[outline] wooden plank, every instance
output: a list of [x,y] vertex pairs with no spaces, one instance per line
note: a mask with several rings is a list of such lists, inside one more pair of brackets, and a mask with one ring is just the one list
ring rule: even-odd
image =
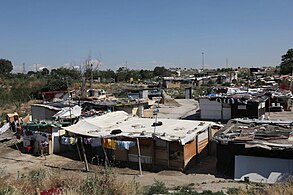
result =
[[164,150],[160,150],[156,149],[155,151],[156,157],[156,159],[159,159],[168,160],[169,156],[169,154],[168,154],[166,149]]
[[128,151],[126,150],[122,150],[116,149],[118,150],[113,150],[113,154],[114,154],[116,160],[121,161],[128,161]]
[[171,143],[167,142],[167,152],[168,164],[168,168],[170,168],[170,144]]
[[81,145],[84,158],[85,165],[86,171],[89,171],[89,168],[86,155],[85,150],[83,143],[83,137],[81,137]]
[[176,161],[172,160],[171,162],[170,160],[170,169],[180,170],[183,168],[183,164],[184,165],[182,160],[178,161]]
[[[153,148],[152,145],[147,146],[145,145],[140,145],[140,150],[142,151],[140,151],[142,155],[148,156],[152,156],[153,152]],[[131,154],[137,154],[138,152],[137,147],[130,147],[129,152]]]
[[160,159],[156,159],[156,165],[159,166],[163,167],[167,167],[168,160]]
[[183,146],[178,142],[170,142],[170,151],[169,155],[170,163],[170,169],[181,170],[182,172],[184,165],[184,146]]
[[138,155],[139,171],[140,175],[142,175],[142,171],[141,160],[140,147],[139,143],[139,139],[137,137],[136,139],[137,143]]
[[184,162],[189,161],[192,157],[196,155],[196,140],[194,140],[184,145]]
[[207,146],[209,141],[208,142],[208,138],[207,138],[203,140],[198,143],[198,153],[199,153],[203,150],[204,150],[206,146]]

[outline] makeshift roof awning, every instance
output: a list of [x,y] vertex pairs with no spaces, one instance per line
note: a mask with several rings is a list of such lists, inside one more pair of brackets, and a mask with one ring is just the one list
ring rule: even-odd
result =
[[293,149],[293,141],[292,137],[293,133],[292,128],[293,121],[268,120],[248,119],[231,119],[228,123],[223,129],[215,134],[214,139],[215,140],[221,143],[226,144],[229,142],[235,144],[244,144],[246,148],[251,148],[255,147],[258,148],[262,148],[270,150],[274,150]]
[[[153,137],[168,141],[179,141],[183,145],[190,141],[194,140],[196,136],[204,131],[211,126],[217,124],[213,122],[196,121],[173,119],[158,119],[162,124],[157,126],[153,126],[155,120],[153,119],[133,117],[125,112],[121,111],[116,111],[118,112],[109,113],[101,116],[97,116],[92,118],[86,118],[81,120],[76,124],[62,128],[75,134],[77,134],[92,137],[101,137],[105,138],[118,137],[141,138],[153,138]],[[113,134],[114,130],[121,132],[117,134]]]
[[81,114],[81,110],[82,110],[80,106],[76,105],[73,107],[69,107],[61,108],[61,110],[59,112],[52,116],[54,118],[68,119],[72,118],[76,118],[80,116]]

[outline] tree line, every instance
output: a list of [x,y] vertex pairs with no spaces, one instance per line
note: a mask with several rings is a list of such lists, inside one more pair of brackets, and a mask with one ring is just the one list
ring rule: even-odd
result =
[[155,78],[166,76],[170,76],[174,73],[164,67],[156,67],[152,70],[133,70],[122,67],[115,71],[110,69],[104,70],[92,70],[89,68],[82,72],[79,69],[62,67],[50,70],[44,68],[38,71],[30,71],[26,73],[12,73],[13,65],[10,60],[4,59],[0,59],[0,107],[11,105],[15,105],[17,109],[21,104],[34,99],[41,99],[41,92],[52,91],[66,90],[77,83],[80,84],[83,76],[89,84],[92,75],[94,80],[99,80],[104,83],[117,82],[129,82],[130,80],[147,82],[148,80],[151,81]]
[[89,67],[85,69],[82,73],[79,69],[75,68],[68,68],[62,67],[50,70],[46,68],[38,71],[30,71],[25,74],[21,73],[16,73],[12,74],[13,66],[10,60],[4,59],[0,59],[0,76],[8,78],[10,76],[22,78],[34,76],[38,78],[42,78],[47,77],[45,78],[60,79],[65,78],[73,80],[78,80],[84,75],[87,79],[91,78],[91,74],[94,79],[101,79],[101,82],[128,82],[131,78],[134,80],[150,80],[157,77],[163,77],[170,76],[175,73],[168,69],[163,66],[157,66],[152,70],[148,70],[142,69],[138,70],[130,69],[125,67],[121,67],[115,71],[110,69],[104,70],[93,70]]
[[[125,67],[121,67],[115,71],[110,69],[104,70],[92,70],[89,66],[83,73],[87,79],[92,75],[95,80],[100,78],[105,82],[111,82],[115,80],[118,81],[129,81],[131,77],[135,80],[143,80],[152,79],[156,77],[163,77],[170,76],[176,74],[176,72],[173,72],[163,66],[158,66],[151,70],[146,70],[142,69],[138,70],[129,69]],[[75,80],[81,78],[81,70],[74,68],[68,68],[63,67],[54,69],[50,71],[46,67],[39,71],[30,71],[26,74],[17,73],[19,74],[13,74],[13,76],[23,77],[28,76],[34,75],[37,77],[45,77],[43,76],[54,78],[69,78]],[[291,74],[293,69],[293,48],[289,48],[285,54],[281,56],[280,70],[279,74]],[[0,59],[0,77],[7,76],[11,75],[13,69],[13,65],[10,60],[6,59]],[[231,68],[224,68],[222,69],[218,68],[217,71],[229,71],[234,70]]]

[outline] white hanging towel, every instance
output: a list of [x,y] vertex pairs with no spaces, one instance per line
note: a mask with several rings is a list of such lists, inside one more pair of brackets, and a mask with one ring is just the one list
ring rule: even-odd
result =
[[0,130],[0,134],[1,134],[7,131],[10,127],[10,123],[7,123],[1,127]]

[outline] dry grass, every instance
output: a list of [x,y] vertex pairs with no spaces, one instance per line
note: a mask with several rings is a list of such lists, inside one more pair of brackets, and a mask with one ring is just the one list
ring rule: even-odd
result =
[[110,170],[104,170],[103,173],[87,173],[68,171],[57,170],[47,169],[35,169],[26,174],[20,174],[16,179],[5,177],[0,178],[0,194],[8,194],[6,195],[15,194],[36,194],[53,188],[57,188],[62,190],[62,194],[103,194],[107,195],[114,194],[139,194],[139,185],[135,182],[126,182],[117,180],[115,174]]
[[8,104],[2,107],[0,107],[0,116],[5,117],[6,114],[9,113],[17,112],[20,116],[23,116],[29,113],[30,113],[31,109],[31,105],[34,104],[42,102],[39,100],[31,100],[26,103],[21,104],[20,107],[18,107],[14,104],[12,104],[8,105]]
[[[0,174],[0,195],[31,194],[39,194],[40,192],[55,188],[61,189],[63,194],[77,195],[78,194],[90,194],[97,195],[101,194],[105,195],[120,194],[122,195],[127,194],[145,194],[144,188],[141,188],[138,183],[134,181],[128,182],[118,180],[115,173],[110,169],[100,168],[102,169],[97,169],[93,172],[88,173],[73,171],[66,171],[59,169],[36,169],[24,174],[19,174],[17,178],[13,178],[8,176],[1,176],[6,174]],[[267,184],[255,184],[245,190],[246,189],[234,188],[230,188],[225,194],[235,194],[244,195],[249,194],[254,195],[265,195],[269,194],[276,195],[282,194],[287,195],[293,195],[293,180],[283,183],[279,183],[271,185]],[[186,194],[187,191],[182,190],[176,194]],[[195,190],[193,194],[198,194]],[[218,194],[212,192],[209,194]],[[223,195],[223,192],[219,193]]]
[[253,194],[268,195],[266,194],[275,195],[293,195],[293,180],[288,180],[290,181],[278,183],[270,185],[262,185],[257,187],[253,189],[253,188],[248,191],[248,194]]

